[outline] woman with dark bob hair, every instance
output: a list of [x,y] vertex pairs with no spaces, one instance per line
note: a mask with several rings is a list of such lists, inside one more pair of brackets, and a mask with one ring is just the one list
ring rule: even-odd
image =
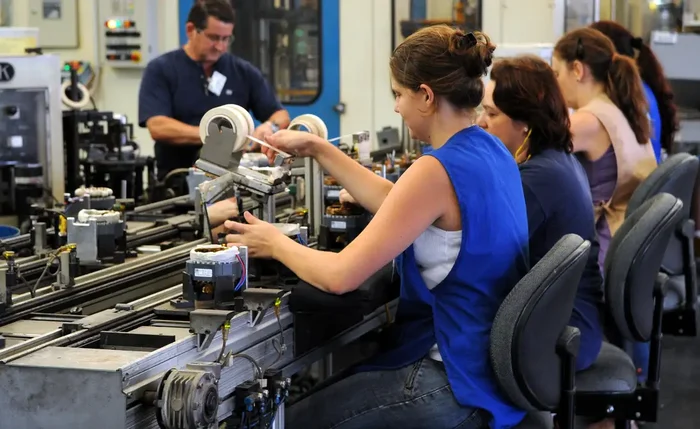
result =
[[577,370],[587,369],[595,360],[600,350],[603,338],[599,309],[602,300],[601,277],[597,262],[598,249],[590,191],[585,171],[572,153],[573,149],[568,111],[553,71],[545,61],[535,56],[523,56],[496,61],[492,69],[482,105],[483,110],[478,124],[501,140],[519,164],[528,215],[530,262],[532,267],[545,255],[562,236],[572,232],[593,243],[585,270],[580,282],[570,324],[581,330],[581,345],[577,363]]

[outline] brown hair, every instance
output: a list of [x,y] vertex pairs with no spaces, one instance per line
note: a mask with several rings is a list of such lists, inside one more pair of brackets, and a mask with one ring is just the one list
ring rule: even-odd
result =
[[[636,37],[620,24],[612,21],[599,21],[590,26],[610,38],[619,54],[635,58],[642,81],[648,85],[655,97],[658,107],[661,121],[660,128],[660,144],[668,153],[672,153],[675,134],[679,129],[679,123],[677,115],[677,108],[674,102],[674,94],[664,74],[663,68],[649,46],[640,38]],[[637,50],[639,55],[634,55]]]
[[529,154],[534,156],[546,149],[553,149],[569,153],[573,152],[572,137],[568,110],[554,73],[549,64],[538,57],[527,55],[495,61],[489,77],[495,84],[493,100],[497,108],[513,120],[525,123],[530,128],[529,147]]
[[482,101],[484,89],[482,79],[491,64],[495,46],[485,34],[478,32],[469,33],[443,25],[436,25],[421,29],[410,36],[395,49],[390,60],[390,66],[393,78],[401,86],[417,91],[422,83],[429,86],[437,96],[442,96],[457,108],[470,109],[476,108]]
[[589,67],[594,79],[603,84],[607,95],[616,106],[622,111],[640,144],[648,143],[650,136],[650,124],[647,113],[648,107],[641,80],[636,65],[631,59],[618,54],[611,40],[599,31],[591,28],[581,28],[569,32],[558,41],[554,49],[555,54],[558,58],[571,64],[575,61],[579,61]]

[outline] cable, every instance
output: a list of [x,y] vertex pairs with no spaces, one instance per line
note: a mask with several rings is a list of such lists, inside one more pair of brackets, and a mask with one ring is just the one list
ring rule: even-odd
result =
[[230,328],[230,321],[227,320],[224,324],[222,332],[222,347],[219,356],[216,361],[222,364],[223,364],[223,360],[227,342],[228,335]]
[[301,244],[305,246],[307,245],[307,244],[303,238],[302,238],[301,234],[297,234],[297,239],[299,242]]
[[237,284],[234,289],[235,293],[236,292],[242,287],[245,282],[246,274],[246,268],[244,263],[242,259],[238,253],[236,257],[241,266],[241,276],[238,283]]
[[[272,339],[273,348],[278,352],[278,356],[268,367],[268,369],[272,368],[276,364],[277,364],[284,354],[286,350],[286,346],[284,341],[284,337],[283,328],[281,321],[280,312],[281,301],[278,297],[275,302],[273,310],[277,320],[279,328],[279,341],[275,338]],[[279,344],[279,349],[278,346],[278,342]]]
[[231,359],[239,358],[243,358],[249,360],[253,365],[256,372],[256,379],[262,379],[264,374],[258,362],[250,356],[246,354],[242,353],[236,353],[238,354],[234,354],[229,357]]

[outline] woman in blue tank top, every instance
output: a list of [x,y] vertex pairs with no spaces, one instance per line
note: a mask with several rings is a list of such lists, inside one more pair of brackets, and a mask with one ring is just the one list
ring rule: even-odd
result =
[[581,341],[577,359],[577,371],[591,366],[598,357],[603,339],[601,312],[603,299],[602,278],[598,265],[598,251],[592,199],[586,174],[573,152],[572,137],[567,107],[551,67],[541,59],[533,55],[497,60],[492,69],[482,105],[484,109],[478,123],[500,139],[516,159],[519,165],[528,213],[530,241],[530,263],[532,267],[566,234],[576,234],[593,243],[587,263],[578,286],[574,309],[569,324],[581,331]]
[[229,243],[249,246],[251,256],[276,258],[311,285],[331,293],[342,294],[356,289],[372,274],[396,258],[402,281],[394,344],[350,376],[286,409],[286,423],[295,428],[422,428],[507,429],[519,423],[526,413],[514,407],[499,389],[489,361],[489,338],[493,320],[502,301],[528,269],[528,236],[526,208],[517,165],[502,143],[476,125],[476,109],[483,97],[482,79],[491,63],[494,47],[485,34],[457,31],[446,26],[433,26],[416,32],[395,49],[390,61],[396,112],[402,116],[413,138],[429,143],[434,150],[419,159],[393,184],[356,163],[328,142],[307,133],[283,130],[267,138],[270,144],[298,156],[313,156],[360,204],[376,215],[362,233],[339,253],[323,252],[302,246],[278,232],[276,228],[245,213],[248,224],[226,223],[235,233],[226,237]]

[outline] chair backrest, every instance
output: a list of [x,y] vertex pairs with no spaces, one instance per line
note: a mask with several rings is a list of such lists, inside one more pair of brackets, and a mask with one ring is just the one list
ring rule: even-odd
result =
[[[635,211],[646,201],[660,193],[667,193],[681,200],[683,204],[681,221],[690,218],[691,201],[692,201],[700,164],[698,157],[685,153],[678,153],[669,157],[640,184],[631,197],[628,206],[626,215],[628,216]],[[675,275],[682,273],[684,260],[683,253],[683,243],[679,234],[673,234],[661,265],[668,274]]]
[[590,251],[590,243],[575,234],[568,234],[560,239],[540,261],[522,278],[505,299],[498,311],[492,327],[490,351],[491,363],[501,388],[518,407],[527,410],[555,410],[559,404],[561,389],[561,364],[556,349],[558,339],[565,329],[570,319],[578,286]]
[[654,287],[664,254],[673,233],[682,216],[683,204],[680,199],[666,193],[660,193],[649,199],[627,217],[611,240],[604,265],[604,280],[606,307],[619,334],[628,340],[649,341],[652,328],[654,300]]

